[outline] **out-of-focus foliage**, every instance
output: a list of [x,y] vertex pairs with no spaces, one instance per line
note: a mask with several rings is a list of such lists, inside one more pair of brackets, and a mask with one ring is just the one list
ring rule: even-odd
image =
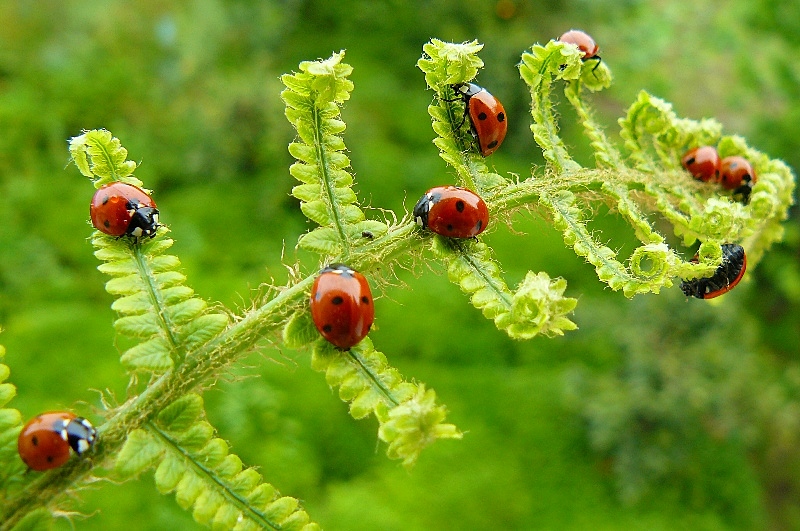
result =
[[[658,305],[635,302],[627,311],[610,310],[626,327],[607,329],[589,316],[583,329],[591,336],[607,336],[602,348],[613,347],[618,354],[615,370],[589,371],[585,368],[567,372],[567,398],[585,422],[591,448],[605,458],[605,466],[615,475],[620,497],[625,503],[634,503],[668,486],[693,504],[719,506],[730,515],[734,524],[747,528],[765,525],[761,490],[753,483],[757,474],[766,472],[750,466],[747,459],[755,457],[769,468],[776,466],[772,452],[780,448],[782,465],[794,470],[798,452],[786,451],[798,445],[800,372],[796,366],[782,375],[758,349],[758,325],[731,315],[721,306],[695,305],[687,310],[678,297],[668,297]],[[678,311],[683,317],[677,321],[668,317]],[[647,314],[648,320],[636,318]]]
[[[521,51],[575,26],[587,30],[600,42],[602,58],[613,65],[616,84],[595,98],[599,121],[609,124],[641,88],[672,102],[680,116],[716,118],[764,152],[799,168],[800,62],[796,60],[800,23],[793,2],[765,0],[651,2],[579,0],[547,3],[520,0],[416,2],[349,0],[87,2],[46,0],[0,3],[0,220],[0,321],[18,395],[12,404],[28,416],[44,409],[98,401],[91,389],[108,388],[122,396],[127,383],[110,325],[114,317],[89,243],[88,204],[93,189],[73,171],[64,171],[66,139],[84,128],[109,127],[140,160],[137,176],[148,182],[177,242],[176,249],[199,297],[242,305],[261,282],[286,278],[280,259],[307,225],[290,193],[288,144],[295,134],[283,116],[279,74],[294,70],[300,61],[346,49],[357,91],[343,111],[360,195],[398,211],[448,174],[434,147],[426,108],[433,98],[414,64],[431,36],[452,41],[481,40],[486,67],[477,79],[504,102],[511,126],[503,148],[489,159],[494,171],[526,173],[529,160],[540,156],[529,133],[529,99],[516,67]],[[305,360],[289,352],[253,355],[250,369],[242,370],[205,397],[210,419],[245,462],[259,465],[280,490],[301,498],[308,512],[327,529],[732,528],[797,526],[800,473],[796,428],[799,416],[796,378],[800,339],[800,231],[793,220],[784,243],[771,251],[736,290],[709,305],[675,295],[648,296],[632,303],[598,285],[593,268],[579,261],[544,223],[517,219],[515,229],[527,232],[524,247],[503,229],[487,235],[510,281],[520,282],[528,269],[557,271],[569,281],[567,295],[579,297],[572,337],[512,342],[464,302],[459,289],[422,267],[400,276],[408,288],[378,299],[375,339],[398,353],[392,363],[435,387],[452,420],[467,432],[462,443],[432,448],[410,475],[374,452],[374,424],[354,423]],[[146,481],[88,491],[83,511],[100,513],[76,522],[79,529],[109,529],[136,522],[137,529],[187,528],[192,520]],[[598,404],[563,402],[565,376],[581,369],[583,391]],[[589,161],[591,154],[569,110],[562,113],[562,136]],[[613,216],[601,208],[595,221],[607,231],[618,225]],[[620,504],[620,491],[640,500],[635,505]]]

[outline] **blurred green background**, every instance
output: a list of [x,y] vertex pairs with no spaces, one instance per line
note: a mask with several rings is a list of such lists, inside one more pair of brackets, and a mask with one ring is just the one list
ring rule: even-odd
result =
[[[310,273],[319,264],[293,250],[298,235],[310,228],[292,197],[287,145],[295,135],[282,113],[279,75],[344,48],[356,89],[342,112],[359,196],[366,204],[403,214],[429,186],[453,181],[453,174],[438,157],[426,108],[433,98],[415,64],[429,38],[485,42],[480,82],[505,103],[511,127],[503,148],[487,162],[499,172],[526,175],[543,161],[528,129],[529,101],[515,66],[525,48],[577,27],[593,34],[617,82],[594,100],[600,118],[616,133],[615,122],[642,87],[671,102],[682,117],[717,117],[729,133],[744,134],[752,145],[800,169],[800,60],[800,8],[794,0],[569,1],[189,0],[0,2],[0,322],[18,397],[13,403],[27,418],[44,409],[74,407],[98,421],[99,389],[124,400],[127,380],[118,362],[110,301],[89,242],[88,203],[94,189],[68,162],[67,139],[85,129],[105,127],[123,141],[169,225],[191,286],[207,300],[245,309],[262,282],[285,283],[284,262],[302,261]],[[592,268],[564,247],[559,234],[529,214],[514,219],[516,234],[501,225],[486,235],[513,287],[529,269],[565,277],[579,304],[574,317],[580,328],[563,338],[513,342],[480,315],[436,265],[399,270],[400,283],[379,293],[374,343],[404,375],[433,387],[466,437],[433,445],[410,473],[384,457],[373,420],[353,421],[321,375],[308,369],[308,354],[265,346],[205,396],[211,421],[236,452],[285,494],[300,498],[313,518],[329,530],[538,529],[794,529],[800,527],[800,238],[796,216],[787,223],[787,237],[733,292],[713,302],[686,300],[677,287],[630,301],[599,284]],[[191,529],[191,517],[154,489],[151,476],[121,485],[102,483],[81,495],[77,529]],[[601,209],[594,225],[614,249],[632,250],[632,235],[614,216]],[[568,108],[561,108],[564,137],[583,163],[593,160]]]

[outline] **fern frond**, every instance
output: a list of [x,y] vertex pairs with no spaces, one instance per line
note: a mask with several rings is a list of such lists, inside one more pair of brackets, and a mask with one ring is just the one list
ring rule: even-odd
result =
[[[713,120],[691,120],[678,117],[668,102],[642,91],[618,124],[626,153],[622,154],[606,136],[584,99],[583,86],[594,92],[611,84],[611,75],[604,61],[596,71],[586,67],[575,47],[552,41],[544,45],[534,45],[529,53],[523,54],[519,72],[531,90],[534,138],[542,149],[549,166],[548,173],[557,179],[554,186],[543,187],[537,195],[540,204],[564,235],[566,243],[595,266],[600,279],[629,296],[639,293],[658,292],[662,286],[670,286],[674,277],[689,271],[697,274],[699,269],[713,275],[709,267],[683,260],[663,243],[665,238],[656,231],[647,214],[654,209],[672,224],[674,232],[688,246],[698,240],[718,245],[724,242],[741,242],[747,247],[748,264],[755,264],[770,245],[782,237],[782,223],[793,200],[794,177],[788,167],[751,148],[740,137],[723,137],[721,124]],[[745,156],[754,166],[759,177],[748,204],[735,201],[730,192],[697,182],[681,168],[680,161],[687,148],[699,145],[717,145],[721,156],[736,154]],[[598,183],[604,199],[625,218],[642,244],[628,259],[628,267],[618,258],[616,252],[596,240],[585,225],[592,213],[575,203],[576,194],[588,188],[596,191]],[[580,165],[574,161],[560,137],[553,103],[550,97],[551,85],[558,80],[565,82],[565,95],[575,109],[593,148],[597,167],[615,170],[598,181],[587,180]],[[754,204],[756,190],[762,191]]]
[[493,320],[498,329],[505,331],[513,339],[528,339],[540,334],[552,337],[577,328],[575,324],[565,316],[576,307],[577,299],[562,296],[567,286],[564,279],[551,280],[547,274],[530,272],[513,293],[507,286],[501,275],[499,267],[491,256],[490,248],[483,243],[470,241],[461,241],[435,236],[433,246],[434,254],[448,265],[448,278],[460,287],[470,298],[471,303],[489,319]]
[[636,100],[629,108],[625,117],[619,119],[620,133],[636,167],[649,172],[655,172],[659,169],[680,169],[680,159],[688,145],[714,145],[720,140],[722,127],[716,120],[697,121],[685,119],[679,119],[673,110],[671,104],[642,90]]
[[139,342],[121,355],[122,364],[130,371],[163,372],[182,362],[191,350],[217,334],[227,326],[229,318],[225,314],[210,312],[205,301],[194,296],[193,290],[184,284],[186,278],[179,270],[180,263],[177,257],[164,253],[173,245],[173,240],[161,237],[140,241],[113,238],[96,231],[92,240],[96,249],[95,256],[103,262],[97,269],[113,278],[106,283],[106,290],[116,298],[111,307],[120,315],[113,325],[118,333],[135,339]]
[[483,61],[476,55],[484,46],[475,41],[458,44],[444,42],[437,39],[433,39],[423,46],[424,55],[416,64],[424,74],[429,87],[436,91],[436,101],[428,107],[434,131],[437,135],[433,142],[439,148],[442,159],[457,171],[457,182],[481,195],[484,190],[488,190],[505,182],[504,177],[489,171],[484,158],[476,150],[468,127],[462,127],[466,110],[462,101],[455,97],[452,85],[472,81],[483,66]]
[[[621,155],[618,149],[605,134],[602,127],[594,118],[594,113],[582,96],[582,88],[585,84],[578,80],[565,85],[564,92],[568,100],[575,110],[594,151],[597,168],[620,168],[624,166]],[[595,75],[591,69],[587,69],[591,75]],[[600,71],[599,67],[596,72]]]
[[135,162],[127,160],[127,150],[122,146],[120,141],[105,129],[87,131],[80,135],[70,139],[69,149],[72,160],[83,175],[92,179],[98,188],[104,184],[114,181],[123,181],[141,188],[142,182],[132,175],[137,166]]
[[225,441],[214,436],[214,429],[205,419],[202,397],[190,392],[162,410],[154,420],[131,433],[116,460],[115,471],[123,478],[135,476],[155,467],[154,477],[157,487],[164,495],[174,491],[178,504],[185,509],[191,508],[194,519],[199,523],[217,529],[244,531],[263,529],[309,531],[318,530],[319,526],[311,521],[296,499],[281,496],[273,486],[263,482],[263,478],[253,468],[243,468],[242,462],[235,454],[231,454]]
[[387,455],[394,459],[402,459],[403,465],[407,467],[413,466],[422,450],[440,438],[460,439],[464,436],[453,424],[445,423],[446,409],[444,405],[437,405],[435,391],[425,388],[425,384],[416,384],[414,393],[406,400],[390,408],[384,403],[378,405],[376,414],[381,424],[379,428],[379,438],[388,444]]
[[558,126],[551,95],[553,81],[560,79],[576,81],[580,78],[582,64],[580,52],[576,48],[557,41],[550,41],[545,45],[534,45],[529,52],[523,53],[518,67],[522,78],[529,87],[532,101],[531,114],[533,121],[530,127],[535,140],[542,150],[545,160],[559,173],[578,170],[581,166],[573,160],[558,132]]
[[371,341],[368,337],[346,352],[321,339],[314,344],[312,356],[312,368],[325,373],[328,384],[332,387],[338,387],[340,399],[349,404],[350,415],[357,419],[364,418],[373,412],[380,423],[379,437],[390,445],[387,454],[391,458],[402,459],[405,466],[413,465],[423,449],[439,438],[460,438],[461,434],[454,425],[445,423],[445,408],[435,404],[435,393],[431,390],[425,391],[425,384],[416,384],[405,381],[397,370],[389,365],[384,354],[375,350]]
[[334,54],[327,60],[301,62],[299,73],[283,75],[281,79],[286,87],[281,96],[286,105],[286,117],[296,130],[299,140],[288,145],[291,155],[297,160],[290,168],[290,174],[303,183],[292,188],[292,194],[301,201],[301,210],[311,220],[321,226],[300,237],[298,246],[326,256],[347,256],[352,245],[360,239],[363,231],[385,231],[385,225],[373,220],[367,221],[363,212],[357,203],[357,197],[352,188],[354,183],[353,175],[346,170],[351,161],[344,153],[345,145],[341,135],[347,126],[341,119],[341,105],[349,99],[354,84],[348,79],[353,67],[342,62],[344,51]]
[[[583,257],[595,267],[599,279],[605,282],[614,290],[622,290],[627,297],[638,293],[653,292],[658,293],[662,286],[672,286],[672,281],[669,272],[680,263],[680,259],[664,244],[646,244],[635,251],[630,270],[616,259],[616,253],[608,247],[596,241],[586,226],[582,212],[576,203],[574,193],[565,190],[553,195],[545,193],[540,194],[540,204],[547,209],[552,217],[554,227],[562,231],[565,243],[573,248],[578,255]],[[645,271],[641,266],[641,261],[646,258],[650,261],[650,269]]]
[[[0,471],[0,502],[4,499],[15,482],[20,481],[20,476],[26,468],[19,457],[17,450],[17,441],[23,422],[21,414],[18,410],[5,407],[16,395],[16,386],[6,381],[10,375],[10,368],[6,365],[0,362],[0,461],[4,464]],[[4,346],[0,344],[0,361],[4,359],[6,351]]]

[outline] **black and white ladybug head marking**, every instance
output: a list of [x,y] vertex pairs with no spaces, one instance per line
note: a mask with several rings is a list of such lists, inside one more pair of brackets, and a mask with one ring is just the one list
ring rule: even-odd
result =
[[412,212],[415,221],[418,226],[423,229],[427,228],[428,215],[431,208],[436,202],[434,196],[430,192],[426,192],[418,201],[414,207]]
[[127,233],[137,239],[145,237],[155,237],[159,224],[159,212],[157,208],[147,207],[139,207],[133,213],[128,228]]
[[83,454],[91,448],[96,440],[96,431],[92,424],[86,419],[81,417],[77,417],[67,422],[60,432],[62,438],[69,443],[70,447],[79,455]]
[[460,97],[461,96],[465,102],[466,101],[473,96],[478,93],[484,90],[482,87],[473,83],[463,83],[461,84],[453,85],[452,87]]
[[344,264],[339,263],[335,263],[329,265],[321,270],[320,270],[319,274],[326,273],[332,273],[349,277],[353,277],[355,272],[352,268]]

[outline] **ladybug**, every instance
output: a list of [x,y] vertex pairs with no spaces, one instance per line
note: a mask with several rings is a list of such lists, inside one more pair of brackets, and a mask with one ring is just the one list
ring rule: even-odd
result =
[[600,58],[597,54],[599,53],[599,45],[597,45],[593,38],[584,31],[572,29],[562,34],[558,40],[565,43],[576,45],[582,53],[582,58],[584,61],[592,59],[600,60]]
[[368,334],[374,319],[373,299],[368,282],[363,275],[343,264],[332,264],[320,271],[313,284],[310,302],[312,318],[317,329],[326,340],[339,348],[347,350],[361,341]]
[[31,469],[38,471],[43,471],[60,467],[70,458],[70,448],[80,456],[92,447],[96,439],[96,430],[89,421],[70,412],[59,411],[42,413],[31,420],[24,426],[18,438],[18,452],[24,463]]
[[122,182],[116,181],[100,187],[93,196],[90,207],[90,214],[93,225],[98,230],[109,235],[119,237],[127,235],[131,236],[137,240],[144,237],[154,237],[159,226],[158,219],[159,212],[155,203],[149,195],[136,186]]
[[736,190],[736,193],[740,193],[747,197],[752,189],[753,185],[757,182],[757,176],[751,164],[744,157],[738,156],[729,156],[721,160],[720,167],[720,182],[723,187],[730,190]]
[[482,198],[470,190],[465,188],[452,186],[438,186],[430,189],[420,198],[413,209],[413,215],[416,222],[422,229],[427,229],[443,236],[458,238],[471,238],[481,233],[487,227],[489,220],[488,208]]
[[[717,297],[733,289],[741,281],[746,269],[746,256],[743,247],[737,244],[722,244],[722,263],[710,278],[697,278],[682,282],[680,287],[686,295],[702,299],[709,299]],[[698,262],[698,256],[694,255],[692,262]]]
[[582,55],[582,61],[594,60],[598,62],[592,69],[592,73],[596,70],[602,60],[599,54],[599,46],[590,35],[583,31],[572,29],[561,35],[558,39],[559,41],[577,46]]
[[506,114],[502,103],[485,89],[473,83],[452,85],[458,99],[462,99],[465,103],[465,117],[469,115],[473,137],[477,138],[481,155],[485,157],[491,155],[502,144],[507,132]]
[[701,181],[715,183],[719,181],[720,177],[720,157],[715,147],[711,146],[702,146],[691,149],[685,153],[681,160],[683,166],[692,176]]

